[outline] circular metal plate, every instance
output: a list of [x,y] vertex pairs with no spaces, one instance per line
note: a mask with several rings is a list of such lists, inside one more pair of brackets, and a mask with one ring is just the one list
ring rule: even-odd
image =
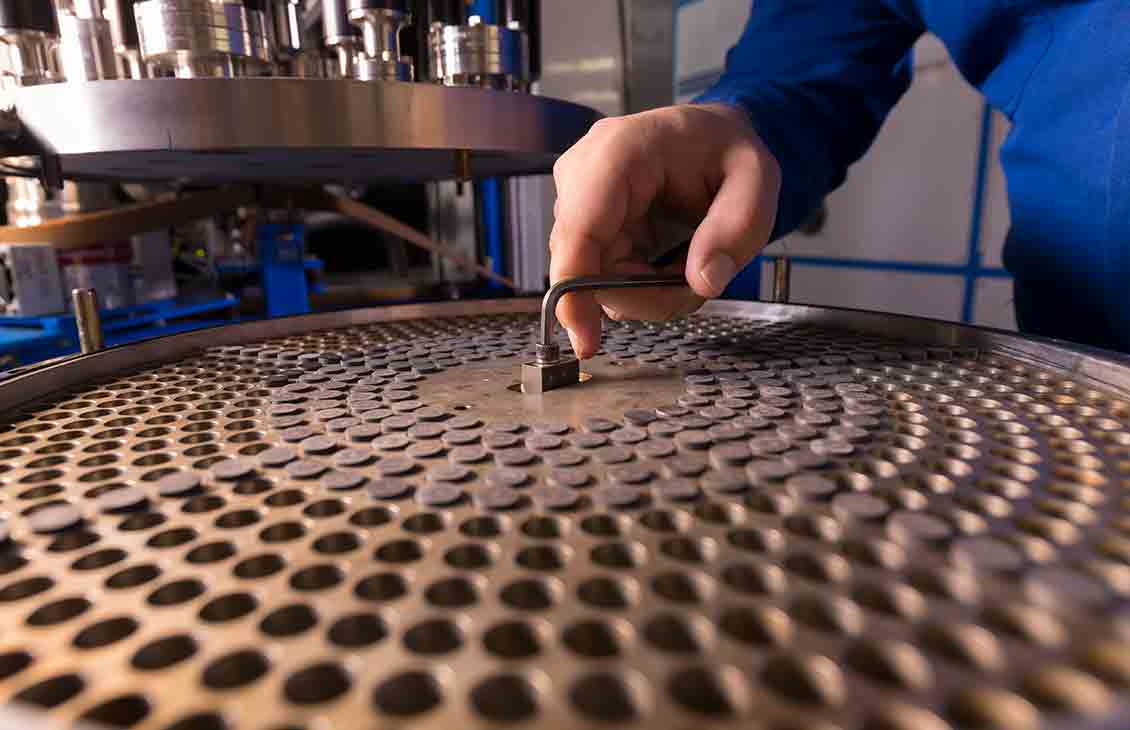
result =
[[[878,320],[802,308],[720,305],[667,325],[609,324],[602,354],[585,364],[590,381],[536,397],[512,391],[534,327],[531,304],[487,303],[472,317],[449,305],[279,321],[108,351],[0,384],[0,492],[4,541],[0,549],[0,701],[41,708],[60,720],[155,728],[490,727],[722,726],[783,728],[1120,727],[1129,722],[1130,648],[1124,611],[1130,584],[1130,432],[1126,391],[1003,353],[1026,343],[968,330],[946,330],[949,349],[892,336],[911,321],[883,318],[887,335],[869,333]],[[1088,360],[1088,371],[1125,377],[1121,364]],[[983,351],[951,345],[977,336]],[[1054,357],[1091,357],[1041,345]],[[918,320],[920,336],[944,331]]]
[[182,179],[201,182],[271,181],[408,181],[455,177],[454,151],[469,151],[473,176],[529,174],[549,171],[555,158],[581,137],[600,114],[572,103],[524,94],[416,83],[270,78],[230,79],[151,79],[49,85],[16,89],[12,95],[22,125],[36,143],[59,154],[67,176],[121,179]]

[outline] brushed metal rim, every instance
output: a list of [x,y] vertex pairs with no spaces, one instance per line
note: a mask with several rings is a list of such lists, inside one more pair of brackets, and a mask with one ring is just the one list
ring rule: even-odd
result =
[[[69,358],[39,367],[0,383],[0,413],[59,390],[120,373],[123,369],[169,362],[206,347],[239,344],[257,340],[289,336],[325,329],[416,319],[539,312],[541,301],[533,298],[387,306],[299,316],[221,326],[174,335]],[[917,344],[947,348],[967,348],[1004,354],[1027,363],[1058,370],[1093,385],[1111,389],[1124,396],[1130,395],[1130,357],[1112,352],[1082,348],[1062,342],[942,321],[876,312],[792,304],[728,301],[711,301],[699,310],[700,314],[764,320],[802,322],[904,339]],[[531,342],[536,335],[531,327]]]
[[[232,154],[231,176],[247,176],[246,163],[236,152],[336,154],[386,150],[422,152],[465,150],[477,153],[534,157],[537,166],[548,167],[545,157],[561,154],[601,116],[587,107],[548,98],[473,88],[447,88],[424,83],[374,82],[340,79],[249,78],[121,80],[22,88],[14,91],[13,100],[25,130],[41,147],[61,155],[64,171],[73,168],[96,167],[112,177],[115,165],[141,168],[140,177],[181,176],[175,167],[152,170],[162,155],[191,153]],[[79,156],[103,157],[82,165]],[[529,169],[529,163],[514,166],[516,170]]]

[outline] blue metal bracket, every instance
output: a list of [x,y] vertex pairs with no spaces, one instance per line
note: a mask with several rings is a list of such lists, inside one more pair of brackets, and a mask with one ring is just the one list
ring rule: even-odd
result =
[[310,313],[310,307],[305,260],[305,226],[301,224],[288,224],[266,223],[258,225],[257,238],[257,252],[262,268],[262,281],[268,318]]

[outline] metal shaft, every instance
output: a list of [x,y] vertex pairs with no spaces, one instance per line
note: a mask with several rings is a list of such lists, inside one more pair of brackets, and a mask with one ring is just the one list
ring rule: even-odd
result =
[[788,303],[790,295],[791,269],[791,262],[789,258],[784,256],[778,256],[773,259],[773,284],[771,294],[771,301],[774,303]]
[[81,352],[87,354],[101,350],[105,347],[96,289],[88,288],[73,289],[71,294],[78,333]]
[[611,277],[601,276],[579,277],[557,282],[545,294],[541,309],[539,336],[536,345],[536,355],[538,362],[552,362],[559,358],[559,348],[553,341],[557,323],[556,308],[562,297],[567,294],[581,291],[641,288],[674,287],[684,287],[688,284],[682,275],[659,274],[657,275],[640,275],[628,277]]

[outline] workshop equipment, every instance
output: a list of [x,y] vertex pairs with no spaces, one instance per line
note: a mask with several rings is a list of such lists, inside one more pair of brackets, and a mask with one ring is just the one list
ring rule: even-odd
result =
[[791,305],[711,302],[695,315],[662,324],[609,322],[601,355],[585,363],[591,381],[534,397],[513,389],[539,320],[537,300],[506,300],[389,307],[240,324],[120,347],[27,371],[0,384],[4,546],[0,547],[0,697],[27,728],[25,708],[37,708],[65,726],[77,720],[152,728],[401,727],[686,727],[702,724],[769,728],[1122,727],[1128,722],[1124,500],[1130,444],[1130,364],[1124,359],[1008,334],[913,318]]

